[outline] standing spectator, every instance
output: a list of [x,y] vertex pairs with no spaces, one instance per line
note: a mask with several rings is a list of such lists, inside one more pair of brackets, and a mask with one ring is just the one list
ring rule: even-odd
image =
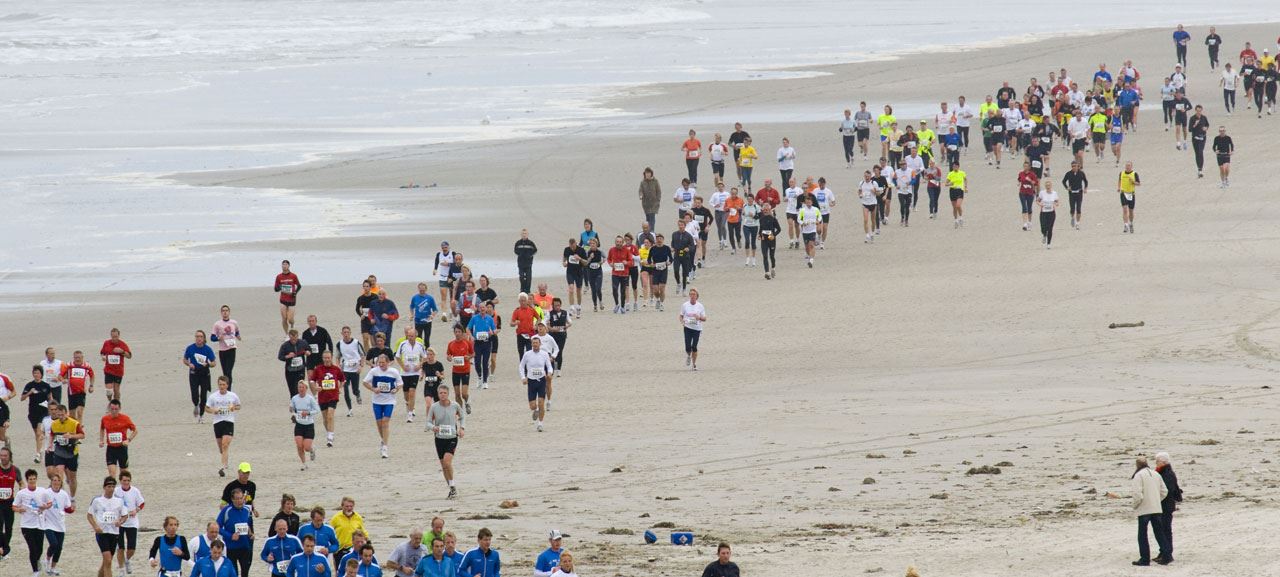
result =
[[1176,474],[1172,468],[1168,453],[1162,452],[1156,454],[1156,468],[1165,484],[1168,493],[1161,501],[1162,510],[1161,521],[1159,529],[1163,531],[1164,539],[1164,549],[1156,560],[1159,564],[1167,564],[1173,562],[1173,542],[1172,529],[1173,515],[1177,508],[1177,504],[1182,501],[1182,492],[1179,486]]
[[518,272],[521,292],[529,293],[531,286],[533,260],[538,250],[536,245],[529,237],[527,229],[521,229],[521,238],[514,244],[514,252],[517,257]]
[[643,173],[643,177],[639,187],[639,197],[646,220],[649,224],[652,231],[656,226],[656,216],[659,210],[661,203],[661,189],[659,181],[655,178],[653,169],[646,167]]
[[1136,461],[1136,470],[1132,477],[1133,503],[1138,522],[1138,542],[1140,558],[1131,564],[1138,566],[1149,566],[1151,561],[1147,530],[1148,525],[1152,526],[1160,551],[1156,559],[1159,564],[1167,564],[1164,560],[1167,548],[1162,527],[1163,510],[1161,503],[1168,495],[1167,487],[1159,474],[1149,468],[1146,458],[1140,456]]
[[728,543],[722,542],[718,544],[717,553],[717,560],[709,564],[704,570],[702,577],[739,577],[740,574],[738,566],[730,560],[731,554],[731,549]]

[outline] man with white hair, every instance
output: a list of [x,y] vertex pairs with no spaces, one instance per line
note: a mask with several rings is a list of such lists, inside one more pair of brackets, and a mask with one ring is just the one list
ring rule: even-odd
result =
[[1166,564],[1173,562],[1173,544],[1172,529],[1173,515],[1178,505],[1182,500],[1182,492],[1178,484],[1177,476],[1171,466],[1169,453],[1161,452],[1155,455],[1156,470],[1160,475],[1167,489],[1167,494],[1161,501],[1162,510],[1161,521],[1156,531],[1163,531],[1164,541],[1163,550],[1155,560],[1159,563]]
[[1165,564],[1166,545],[1162,526],[1162,502],[1169,494],[1162,477],[1150,468],[1146,457],[1137,457],[1135,469],[1131,482],[1133,494],[1132,499],[1134,510],[1138,520],[1138,542],[1140,558],[1131,564],[1138,566],[1149,566],[1151,561],[1147,530],[1147,526],[1151,524],[1160,551],[1156,559],[1157,563]]

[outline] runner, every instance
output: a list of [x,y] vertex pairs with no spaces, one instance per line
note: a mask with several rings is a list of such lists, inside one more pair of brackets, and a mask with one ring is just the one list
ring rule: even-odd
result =
[[[941,192],[942,172],[940,163],[932,163],[924,172],[923,178],[926,183],[927,192],[929,199],[929,219],[936,219],[938,210],[938,202]],[[950,161],[953,163],[958,163],[958,154],[956,159]]]
[[454,340],[447,344],[446,354],[452,367],[452,381],[455,395],[463,406],[467,414],[471,414],[471,408],[469,402],[469,380],[472,361],[474,357],[474,345],[461,326],[455,325],[453,329],[454,333]]
[[194,564],[192,577],[237,577],[236,565],[234,561],[224,556],[226,545],[221,539],[216,539],[210,543],[207,557],[201,558]]
[[549,381],[549,376],[553,371],[553,365],[549,354],[541,349],[541,339],[533,339],[532,348],[524,353],[519,366],[519,372],[522,383],[527,386],[527,393],[529,405],[537,432],[542,432],[546,409],[547,386]]
[[340,510],[330,518],[329,525],[333,528],[339,542],[339,549],[332,554],[335,561],[339,561],[354,553],[358,556],[359,549],[367,540],[367,534],[362,516],[354,510],[355,502],[353,498],[344,496],[341,501]]
[[1088,187],[1088,179],[1083,171],[1081,162],[1077,161],[1071,163],[1071,170],[1064,174],[1062,181],[1062,185],[1069,195],[1069,211],[1071,215],[1071,224],[1074,229],[1079,230],[1081,223],[1081,214],[1083,197]]
[[229,383],[233,383],[233,373],[238,345],[241,340],[241,334],[238,322],[231,318],[231,308],[227,305],[223,305],[220,310],[221,317],[219,321],[215,322],[209,335],[209,340],[219,344],[217,355],[221,368],[222,375],[227,377]]
[[[985,130],[990,132],[991,152],[995,167],[999,169],[1001,161],[1001,154],[1006,136],[1006,119],[996,110],[991,110],[989,115],[986,121]],[[988,165],[992,165],[992,159],[988,158]]]
[[711,194],[710,201],[710,206],[717,232],[719,249],[724,250],[728,243],[728,239],[726,221],[726,211],[723,203],[729,198],[729,193],[725,190],[725,186],[723,182],[716,182],[716,191]]
[[[538,333],[534,340],[541,340],[541,349],[547,356],[551,363],[553,368],[555,367],[555,360],[560,354],[559,346],[555,338],[549,334],[549,327],[546,323],[540,322],[536,325]],[[547,375],[546,400],[546,410],[549,411],[551,403],[553,378],[554,374],[548,371]]]
[[180,576],[184,562],[192,559],[188,541],[185,537],[178,535],[179,523],[178,518],[168,515],[164,520],[163,525],[164,534],[155,538],[148,554],[148,561],[151,568],[158,571],[158,577]]
[[479,296],[477,295],[474,282],[467,281],[463,286],[455,301],[452,305],[453,311],[458,324],[465,326],[469,323],[473,315],[475,315],[480,302]]
[[322,359],[321,352],[333,352],[333,342],[327,330],[319,326],[316,315],[308,315],[307,319],[308,327],[304,329],[300,336],[309,349],[306,358],[306,369],[310,370],[320,365]]
[[99,448],[105,447],[106,463],[109,475],[115,477],[119,476],[123,480],[129,466],[129,446],[138,434],[138,429],[129,416],[121,412],[121,402],[117,399],[112,399],[108,405],[108,413],[101,418],[99,432]]
[[[567,338],[567,331],[572,325],[572,320],[562,306],[562,302],[558,297],[552,300],[552,308],[548,311],[546,325],[549,333],[554,340],[556,353],[553,359],[555,367],[555,377],[559,377],[562,371],[564,348]],[[548,406],[550,401],[550,389],[548,395]]]
[[1060,201],[1057,193],[1053,189],[1053,182],[1045,179],[1043,189],[1038,192],[1036,198],[1036,203],[1040,208],[1040,227],[1042,235],[1042,243],[1046,249],[1050,249],[1053,237],[1053,229],[1056,217],[1056,210]]
[[112,559],[118,547],[121,526],[130,515],[122,500],[113,496],[117,485],[115,478],[106,477],[103,486],[102,495],[93,497],[87,515],[88,521],[95,534],[98,547],[101,554],[101,564],[97,572],[98,577],[112,577]]
[[1022,228],[1025,232],[1030,229],[1031,223],[1032,204],[1039,189],[1040,178],[1031,169],[1030,161],[1024,162],[1022,171],[1017,174],[1018,187],[1018,196],[1021,208]]
[[44,449],[45,439],[42,423],[48,416],[49,412],[48,407],[52,401],[52,397],[48,383],[44,381],[44,371],[42,365],[33,365],[32,370],[32,380],[23,387],[20,399],[28,402],[27,419],[33,431],[33,436],[35,443],[35,454],[32,461],[38,465],[41,461],[41,455]]
[[1222,77],[1219,82],[1223,90],[1223,97],[1224,105],[1227,115],[1231,114],[1236,105],[1235,92],[1236,94],[1236,88],[1240,81],[1240,76],[1232,68],[1231,63],[1226,63],[1222,73]]
[[48,574],[57,576],[61,574],[57,567],[61,554],[66,531],[65,516],[75,512],[75,507],[71,496],[63,487],[63,477],[56,472],[48,476],[50,485],[47,494],[54,505],[47,508],[42,513],[41,522],[48,545],[45,557],[45,567]]
[[229,449],[234,437],[235,415],[241,408],[241,403],[237,394],[229,390],[229,383],[225,377],[218,377],[218,390],[207,397],[205,410],[213,415],[213,420],[215,441],[220,453],[221,465],[218,473],[220,477],[225,477],[228,464]]
[[689,288],[689,300],[682,305],[679,319],[684,331],[684,338],[686,357],[686,366],[690,366],[692,371],[697,371],[698,345],[704,324],[707,320],[705,308],[703,304],[699,302],[699,291],[695,288]]
[[[20,471],[12,462],[12,454],[8,447],[0,447],[0,558],[12,555],[11,539],[13,531],[14,515],[15,511],[23,512],[17,508],[27,502],[23,501],[24,496],[21,490],[21,480],[25,478]],[[15,491],[19,495],[15,504]],[[25,538],[27,531],[22,531]]]
[[[847,169],[852,167],[852,163],[854,156],[854,147],[856,142],[857,132],[857,123],[853,120],[851,109],[844,109],[844,117],[836,131],[841,134],[845,161]],[[780,182],[787,182],[786,178]]]
[[741,242],[746,256],[744,267],[756,267],[757,246],[759,227],[760,206],[753,195],[749,193],[745,196],[745,201],[739,208],[738,234],[741,238]]
[[[681,186],[676,189],[673,196],[673,200],[678,206],[678,213],[681,218],[692,208],[694,199],[697,195],[697,191],[688,178],[681,180]],[[584,246],[588,244],[591,239],[596,238],[594,231],[590,238],[579,238],[579,245]]]
[[[273,577],[286,577],[289,564],[292,558],[303,551],[302,541],[296,536],[289,533],[287,522],[282,519],[272,521],[272,536],[265,541],[258,558],[267,563]],[[314,545],[314,536],[312,540]]]
[[281,264],[282,272],[275,277],[274,286],[274,292],[281,293],[279,298],[282,327],[282,331],[287,334],[294,327],[294,309],[297,303],[297,295],[303,287],[297,275],[291,271],[291,262],[284,259]]
[[1234,145],[1231,137],[1227,135],[1225,126],[1219,126],[1218,133],[1213,142],[1212,149],[1215,152],[1220,174],[1220,187],[1225,188],[1230,186],[1229,178],[1230,174],[1231,157],[1234,151]]
[[593,312],[599,312],[603,306],[602,284],[603,278],[603,254],[600,249],[598,238],[593,238],[589,241],[586,251],[586,279],[593,303]]
[[1119,175],[1118,180],[1117,192],[1119,193],[1122,207],[1122,216],[1124,224],[1123,233],[1133,233],[1133,216],[1136,188],[1141,185],[1139,175],[1133,169],[1133,162],[1126,163],[1124,171]]
[[587,259],[586,250],[578,244],[576,239],[570,238],[568,242],[568,246],[563,250],[562,265],[565,269],[569,306],[569,310],[580,318],[581,314],[582,294],[582,288],[584,277],[583,267]]
[[[317,405],[315,411],[321,414],[326,432],[326,447],[332,447],[334,439],[334,413],[340,397],[340,391],[348,386],[348,373],[334,361],[332,352],[326,351],[322,354],[322,363],[311,371],[309,383],[317,392],[314,399]],[[308,438],[308,449],[314,461],[315,451],[310,448],[310,440],[314,438],[314,426],[312,426],[312,436]],[[349,378],[359,383],[359,365]],[[350,338],[350,328],[344,327],[344,338]],[[299,400],[296,395],[290,400],[295,406]],[[351,343],[358,347],[359,343],[352,338]],[[314,425],[314,413],[309,421]],[[295,417],[295,424],[303,422]],[[295,426],[295,437],[297,431]]]
[[[341,331],[342,337],[337,346],[339,363],[343,373],[342,388],[343,395],[347,410],[347,417],[352,417],[352,405],[351,400],[353,392],[358,404],[362,404],[359,385],[361,371],[365,365],[366,352],[364,346],[352,337],[352,329],[348,326],[344,326]],[[332,433],[332,423],[327,422],[327,426]]]
[[[613,313],[618,314],[626,314],[627,287],[626,283],[632,263],[632,255],[623,245],[623,236],[616,236],[614,247],[609,250],[607,260],[611,270],[612,286],[612,294],[615,305]],[[695,198],[695,211],[701,207],[701,198]],[[528,339],[522,331],[518,330],[523,342],[527,343]],[[521,311],[517,309],[512,318],[513,324],[517,321],[516,314]]]
[[79,444],[86,436],[80,423],[68,416],[68,410],[64,405],[56,404],[50,404],[50,419],[48,428],[51,450],[46,455],[46,465],[53,467],[53,472],[67,479],[68,487],[73,500],[76,492],[77,484],[78,458]]
[[794,169],[795,163],[796,153],[790,142],[789,138],[783,137],[781,146],[777,152],[777,159],[781,178],[779,182],[789,182]]
[[951,166],[946,178],[949,189],[949,196],[953,209],[954,227],[958,228],[962,227],[964,223],[963,212],[963,202],[968,186],[966,173],[960,169],[959,163],[953,163]]
[[799,247],[799,230],[798,217],[800,200],[799,199],[803,191],[797,184],[796,179],[793,178],[786,182],[788,186],[784,191],[786,202],[785,212],[787,223],[787,229],[789,244],[789,248],[796,249]]
[[745,141],[749,138],[749,134],[743,130],[741,123],[734,123],[734,131],[730,136],[728,142],[733,151],[735,166],[737,170],[738,181],[739,187],[745,184],[742,174],[741,167],[739,161],[742,149],[745,147]]
[[673,263],[673,255],[671,247],[666,245],[664,235],[658,233],[655,238],[655,245],[649,249],[647,261],[652,268],[650,275],[651,294],[653,295],[655,310],[662,311],[665,299],[665,292],[668,276],[668,270]]
[[78,421],[82,420],[87,394],[91,394],[94,390],[95,374],[92,367],[84,361],[84,353],[78,350],[73,352],[73,361],[69,364],[64,364],[60,376],[60,380],[67,385],[68,401],[68,406],[74,419]]
[[688,131],[688,139],[681,144],[681,151],[683,152],[687,168],[689,181],[696,183],[698,180],[698,166],[700,159],[701,143],[696,137],[696,132],[692,129]]
[[825,241],[827,238],[828,228],[831,214],[831,210],[836,204],[835,192],[827,188],[827,182],[824,177],[819,177],[817,188],[812,191],[813,196],[820,213],[820,221],[818,225],[818,238],[817,245],[819,249],[825,250]]
[[[439,400],[436,394],[437,387],[442,384],[446,384],[445,379],[444,365],[438,359],[437,354],[434,348],[428,348],[426,351],[426,356],[422,366],[422,371],[423,375],[422,382],[424,394],[424,399],[429,409],[431,404]],[[492,310],[492,305],[486,305],[487,309]]]
[[19,527],[28,548],[29,560],[33,577],[41,577],[43,565],[44,534],[41,520],[44,510],[53,505],[46,489],[37,485],[38,473],[33,469],[28,469],[24,474],[25,484],[14,495],[14,487],[17,483],[17,469],[7,465],[8,472],[0,466],[0,497],[0,505],[5,506],[4,517],[8,527],[0,527],[4,532],[3,537],[4,553],[6,557],[13,553],[7,542],[13,521],[13,513],[20,513]]
[[321,555],[327,556],[339,550],[338,538],[333,528],[324,522],[326,513],[323,507],[315,506],[309,512],[310,523],[299,527],[297,536],[300,540],[309,536],[316,541],[316,552]]
[[284,380],[289,397],[292,398],[298,381],[305,380],[307,368],[307,358],[310,354],[311,348],[307,343],[300,339],[298,331],[291,329],[288,333],[288,339],[279,346],[277,358],[284,366]]
[[1090,127],[1096,159],[1099,164],[1103,159],[1107,135],[1109,120],[1108,115],[1102,110],[1097,110],[1090,116],[1088,120]]
[[[714,142],[708,146],[713,174],[716,181],[722,181],[725,173],[724,167],[727,156],[730,154],[730,146],[722,141],[722,137],[720,133],[714,133]],[[647,214],[647,220],[651,228],[656,225],[656,209],[653,214]]]
[[535,562],[534,571],[534,577],[550,577],[560,565],[561,559],[563,553],[562,544],[562,533],[558,530],[552,529],[549,534],[548,542],[550,546],[545,550],[539,554]]
[[798,212],[798,222],[805,249],[805,260],[808,267],[813,269],[813,261],[819,223],[821,222],[821,213],[813,204],[812,197],[805,197],[803,206]]
[[[640,263],[639,248],[630,232],[623,234],[624,242],[623,248],[627,250],[631,260],[627,276],[630,282],[630,302],[632,311],[638,311],[639,303],[638,287]],[[535,303],[539,310],[539,317],[545,316],[545,311],[549,310],[552,298],[550,294],[545,293],[545,283],[541,285],[541,296],[535,296]],[[622,291],[626,294],[626,288],[625,283]]]
[[[404,330],[404,337],[397,342],[395,348],[395,354],[396,366],[400,373],[403,385],[402,389],[408,415],[406,421],[411,423],[416,415],[416,394],[421,374],[421,363],[426,353],[426,347],[422,340],[417,335],[415,328],[407,325]],[[474,284],[468,290],[474,295]]]
[[[375,335],[380,333],[389,336],[394,334],[393,332],[394,322],[400,317],[397,307],[393,301],[387,297],[386,291],[381,289],[375,293],[379,297],[370,303],[370,314],[373,330]],[[459,258],[462,255],[454,255]]]
[[896,124],[897,120],[893,113],[893,109],[891,105],[885,104],[883,113],[877,117],[876,121],[879,128],[881,148],[880,155],[886,157],[889,153],[889,149],[892,144],[891,140],[893,129]]
[[[859,110],[854,114],[853,118],[855,125],[858,145],[864,161],[868,155],[868,142],[870,139],[870,131],[873,121],[873,116],[867,109],[867,104],[864,100],[859,103]],[[783,184],[786,184],[784,180]],[[776,209],[776,203],[774,205]]]
[[880,221],[878,216],[879,206],[878,198],[882,191],[881,185],[873,178],[871,171],[864,171],[864,179],[859,186],[859,195],[863,210],[863,218],[865,238],[864,243],[873,243],[874,235],[879,235]]
[[909,226],[909,215],[912,203],[913,193],[913,183],[916,182],[915,175],[911,169],[907,167],[907,162],[904,160],[899,162],[898,168],[895,172],[895,187],[900,209],[900,226],[905,227]]
[[1204,150],[1207,143],[1207,133],[1209,129],[1209,120],[1203,113],[1203,106],[1196,104],[1194,113],[1189,120],[1188,126],[1191,136],[1192,147],[1194,152],[1197,169],[1197,178],[1203,178]]
[[250,508],[246,506],[246,496],[243,490],[233,489],[231,497],[231,502],[222,508],[216,518],[221,539],[212,545],[214,551],[213,560],[217,559],[216,551],[220,543],[225,543],[227,560],[238,566],[238,573],[232,571],[232,575],[248,576],[253,557],[252,553],[255,534],[253,519]]
[[687,215],[677,220],[677,229],[673,232],[671,247],[675,254],[673,262],[678,293],[682,291],[686,285],[694,262],[696,247],[696,236],[688,231],[692,228],[695,232],[697,227],[692,219],[692,215]]
[[272,519],[270,526],[274,527],[275,523],[282,520],[286,522],[286,532],[291,535],[297,534],[301,524],[301,518],[296,511],[296,500],[293,495],[286,493],[282,493],[280,501],[280,507],[278,511]]
[[315,434],[315,416],[321,409],[316,397],[310,394],[310,388],[306,380],[300,380],[296,386],[297,394],[290,399],[290,412],[294,427],[293,436],[302,471],[307,471],[307,456],[310,455],[311,460],[315,460],[315,452],[313,446]]
[[975,116],[973,109],[967,104],[965,95],[958,96],[958,102],[955,111],[955,125],[962,144],[963,149],[967,152],[969,147],[971,122]]
[[62,369],[65,364],[62,360],[56,358],[56,351],[52,346],[45,349],[45,357],[39,361],[42,368],[45,382],[49,384],[51,393],[56,402],[61,403],[63,399],[63,393],[62,384],[60,377]]
[[[440,250],[435,256],[433,267],[433,275],[438,275],[439,281],[438,283],[440,295],[439,303],[449,303],[453,302],[452,283],[450,272],[455,260],[454,254],[451,250],[448,241],[442,241],[440,245]],[[448,317],[447,313],[441,315],[442,321],[447,323]]]
[[743,140],[741,148],[738,151],[737,161],[741,176],[741,181],[740,185],[748,189],[752,187],[751,181],[752,171],[755,163],[758,158],[758,154],[756,150],[752,145],[752,140],[749,136]]
[[641,223],[645,230],[640,235],[640,244],[637,256],[640,281],[641,289],[640,293],[635,299],[643,308],[654,304],[655,300],[652,285],[652,274],[653,270],[649,260],[649,253],[655,243],[656,239],[649,230],[647,223]]
[[362,344],[366,348],[372,347],[373,341],[373,325],[369,313],[370,305],[377,297],[373,290],[373,281],[369,280],[362,281],[362,293],[357,297],[355,305],[355,312],[360,321],[360,331]]
[[736,255],[737,248],[742,244],[742,217],[741,213],[744,206],[743,198],[739,194],[739,188],[733,187],[730,191],[728,196],[723,203],[723,207],[725,214],[725,221],[729,239],[729,244],[731,251],[731,255]]
[[[705,206],[701,197],[695,197],[693,207],[690,211],[690,215],[697,224],[697,232],[696,237],[698,241],[697,252],[697,267],[700,268],[704,266],[708,252],[706,247],[712,225],[714,224],[714,216],[711,210]],[[696,277],[696,269],[694,269],[692,277]]]
[[103,362],[104,387],[109,399],[120,399],[120,388],[124,374],[124,360],[133,358],[129,345],[120,339],[120,331],[113,327],[110,332],[110,338],[104,342],[100,350],[100,354]]
[[1183,93],[1176,93],[1173,104],[1174,114],[1174,133],[1177,144],[1176,148],[1183,150],[1187,150],[1188,124],[1188,117],[1192,107],[1191,103],[1187,100]]
[[475,370],[482,389],[487,389],[490,381],[490,357],[492,353],[491,344],[491,339],[496,329],[496,323],[488,307],[481,307],[477,314],[472,316],[467,325],[467,331],[473,342],[475,358]]
[[117,570],[122,574],[132,574],[131,562],[137,548],[137,536],[140,525],[139,514],[145,506],[145,500],[140,492],[132,483],[132,474],[128,471],[122,471],[119,478],[119,485],[114,491],[113,496],[121,501],[124,505],[127,515],[120,527],[120,533],[117,549]]
[[389,366],[389,360],[386,356],[382,356],[377,359],[377,366],[370,369],[363,379],[364,387],[372,392],[371,402],[376,425],[380,438],[380,454],[383,459],[389,458],[388,445],[390,434],[390,419],[396,402],[395,393],[403,384],[401,375],[397,369]]

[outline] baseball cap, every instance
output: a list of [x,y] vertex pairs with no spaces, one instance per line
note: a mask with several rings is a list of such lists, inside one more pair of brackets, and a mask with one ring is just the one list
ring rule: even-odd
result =
[[251,468],[250,463],[246,462],[241,462],[238,467],[238,471],[244,473],[251,473]]
[[549,534],[549,540],[557,540],[562,539],[562,535],[560,531],[556,529],[552,529]]
[[450,246],[450,243],[447,241],[443,241],[439,244],[441,244],[441,246]]

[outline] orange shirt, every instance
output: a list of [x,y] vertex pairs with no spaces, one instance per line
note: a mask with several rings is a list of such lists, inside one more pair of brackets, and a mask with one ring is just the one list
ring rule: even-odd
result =
[[685,151],[686,159],[696,159],[700,158],[701,144],[699,140],[695,138],[690,138],[683,143],[682,147]]
[[94,376],[94,371],[90,365],[82,363],[80,364],[64,364],[60,376],[67,379],[69,387],[69,394],[84,394],[86,391],[86,385]]
[[516,323],[516,331],[518,335],[530,336],[536,333],[534,326],[538,315],[535,309],[531,307],[519,307],[514,310],[510,317],[511,320]]
[[[462,340],[455,340],[448,343],[447,350],[448,360],[452,366],[452,373],[457,374],[466,374],[470,372],[471,368],[471,362],[469,356],[474,354],[473,343],[469,340],[466,339]],[[455,361],[455,357],[461,357],[464,359],[461,364]]]
[[729,223],[738,223],[741,217],[740,212],[744,205],[744,200],[740,197],[735,197],[731,196],[725,200],[724,206],[727,213],[727,219]]
[[536,293],[532,295],[532,299],[535,305],[545,310],[550,310],[554,296],[549,293],[542,295]]
[[113,418],[111,415],[104,415],[101,419],[100,429],[106,432],[106,438],[108,446],[115,447],[123,446],[123,441],[128,438],[127,432],[132,431],[136,431],[136,427],[131,418],[122,413]]

